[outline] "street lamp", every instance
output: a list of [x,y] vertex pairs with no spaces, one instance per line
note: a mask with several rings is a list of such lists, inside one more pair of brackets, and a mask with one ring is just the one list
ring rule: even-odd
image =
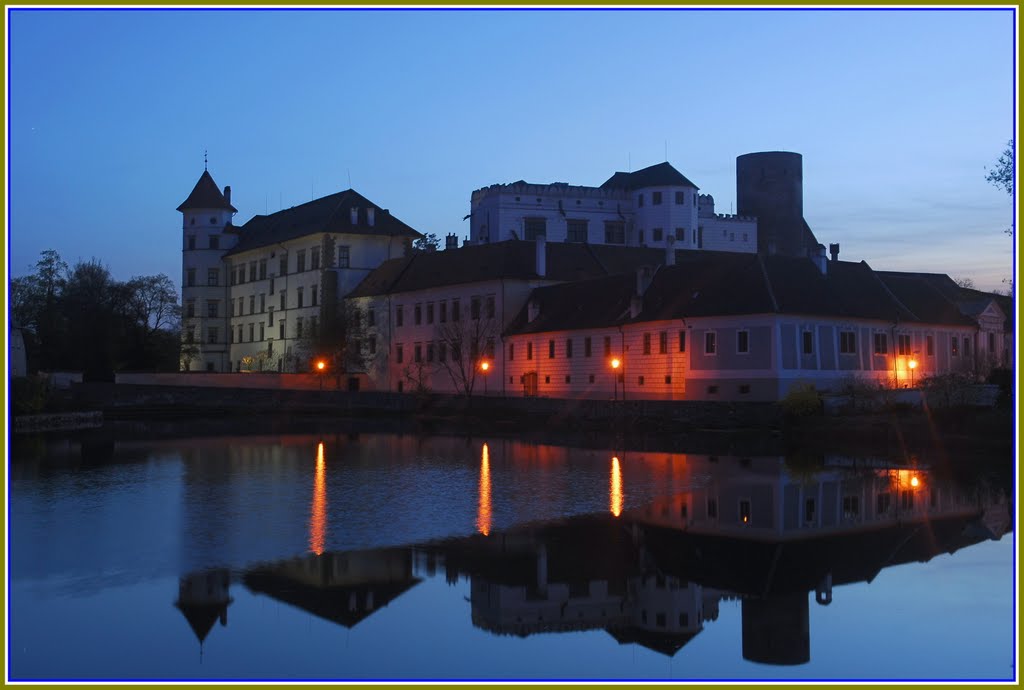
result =
[[325,361],[321,359],[316,361],[315,366],[319,375],[320,390],[323,390],[323,377],[326,367]]
[[917,367],[918,363],[916,359],[912,357],[908,362],[908,366],[910,370],[911,378],[911,387],[914,388],[914,372]]
[[487,394],[487,375],[489,371],[490,367],[490,362],[486,360],[482,360],[480,364],[480,369],[483,375],[485,393],[485,397]]
[[618,371],[621,366],[621,362],[618,358],[614,358],[610,361],[610,365],[613,371],[613,382],[614,380],[613,389],[613,400],[617,400],[617,391],[618,375]]

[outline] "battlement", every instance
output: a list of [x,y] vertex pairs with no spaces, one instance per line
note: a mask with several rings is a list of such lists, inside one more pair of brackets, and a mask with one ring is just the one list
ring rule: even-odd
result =
[[530,183],[520,180],[512,183],[497,183],[472,191],[471,199],[475,201],[491,194],[514,194],[522,196],[566,198],[613,199],[624,199],[629,197],[622,190],[604,189],[597,187],[574,185],[562,182],[556,182],[544,184]]

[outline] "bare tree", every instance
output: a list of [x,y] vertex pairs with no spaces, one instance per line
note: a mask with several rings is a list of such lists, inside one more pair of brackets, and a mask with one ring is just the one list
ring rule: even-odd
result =
[[336,307],[325,305],[321,308],[319,321],[311,321],[296,345],[295,357],[299,359],[301,370],[303,359],[307,365],[318,358],[325,360],[329,375],[334,375],[336,386],[340,388],[342,375],[365,371],[364,345],[366,332],[364,315],[356,304],[345,301]]
[[474,305],[469,319],[450,320],[446,323],[439,325],[437,330],[439,345],[447,350],[446,356],[440,361],[440,365],[448,374],[456,390],[468,397],[472,395],[480,367],[482,356],[492,360],[494,356],[494,344],[498,329],[497,321],[480,313],[479,305]]

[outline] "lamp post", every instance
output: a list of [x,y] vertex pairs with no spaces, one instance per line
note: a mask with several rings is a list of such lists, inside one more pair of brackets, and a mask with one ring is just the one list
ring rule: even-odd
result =
[[618,371],[621,366],[621,360],[617,358],[613,358],[610,362],[610,365],[613,371],[613,400],[617,400]]
[[316,361],[316,368],[319,375],[319,382],[321,392],[323,389],[323,378],[326,368],[326,364],[324,360],[321,359]]
[[487,382],[488,374],[490,367],[490,362],[486,359],[481,361],[480,365],[480,369],[483,375],[484,385],[484,389],[485,397],[487,394]]
[[914,386],[914,374],[918,364],[916,358],[912,356],[908,363],[908,367],[910,371],[911,383],[911,388],[915,387]]

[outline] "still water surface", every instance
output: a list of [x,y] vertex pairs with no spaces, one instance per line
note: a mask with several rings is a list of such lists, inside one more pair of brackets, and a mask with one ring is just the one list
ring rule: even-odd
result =
[[923,464],[899,467],[862,458],[832,457],[823,469],[797,469],[783,457],[741,457],[568,448],[504,440],[383,434],[334,434],[125,441],[91,449],[69,440],[50,442],[30,458],[14,449],[9,480],[9,672],[11,679],[851,679],[1013,679],[1015,652],[1012,509],[1003,488],[986,481],[955,481]]

